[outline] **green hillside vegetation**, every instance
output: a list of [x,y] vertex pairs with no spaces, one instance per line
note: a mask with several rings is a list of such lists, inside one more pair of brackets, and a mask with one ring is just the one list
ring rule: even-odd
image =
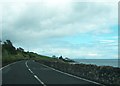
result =
[[[66,60],[61,57],[57,58],[58,57],[51,57],[53,58],[46,56],[40,55],[36,53],[27,51],[26,53],[23,48],[19,47],[20,48],[15,48],[10,40],[7,40],[1,44],[2,46],[2,66],[4,66],[10,63],[21,60],[25,60],[32,59],[38,61],[38,60],[48,62],[46,61],[55,62],[57,61],[62,62],[67,62],[67,60]],[[71,61],[70,59],[68,62]]]
[[6,65],[12,62],[21,60],[26,59],[30,58],[29,57],[24,51],[24,49],[20,48],[15,49],[17,48],[15,48],[10,40],[6,40],[3,44],[2,42],[2,66]]

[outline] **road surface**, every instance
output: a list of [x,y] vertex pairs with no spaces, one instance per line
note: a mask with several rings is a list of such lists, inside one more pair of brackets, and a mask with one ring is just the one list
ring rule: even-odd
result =
[[8,66],[0,70],[0,71],[2,70],[2,84],[3,86],[9,84],[32,84],[33,86],[38,84],[39,85],[45,86],[58,84],[65,85],[72,85],[70,84],[79,85],[84,85],[89,86],[87,85],[96,86],[100,86],[99,83],[91,82],[93,81],[86,80],[76,77],[73,76],[62,72],[58,71],[46,66],[34,61],[35,60],[22,60],[24,61],[19,61],[9,65]]

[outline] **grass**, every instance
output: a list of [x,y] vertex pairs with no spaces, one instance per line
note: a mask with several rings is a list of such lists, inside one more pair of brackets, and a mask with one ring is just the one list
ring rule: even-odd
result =
[[2,58],[2,66],[4,66],[10,63],[21,60],[29,59],[28,55],[27,57],[27,54],[25,58],[24,55],[20,53],[19,53],[15,55],[11,55],[11,54],[7,56],[4,55]]

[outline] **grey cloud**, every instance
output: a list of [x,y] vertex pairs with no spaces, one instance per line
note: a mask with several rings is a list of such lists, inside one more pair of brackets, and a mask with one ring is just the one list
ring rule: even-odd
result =
[[[103,5],[99,3],[80,3],[76,2],[71,4],[69,10],[61,11],[60,9],[56,8],[51,9],[47,7],[43,4],[37,3],[24,4],[24,6],[22,5],[18,6],[14,4],[14,8],[13,5],[9,4],[7,6],[3,12],[4,16],[3,17],[3,40],[9,39],[14,42],[15,45],[18,46],[22,46],[26,48],[26,49],[30,48],[31,50],[36,48],[39,52],[40,47],[42,49],[48,48],[47,47],[56,49],[55,50],[54,53],[59,53],[59,50],[66,50],[67,55],[73,48],[73,46],[76,50],[76,51],[74,50],[74,54],[78,54],[80,52],[76,52],[78,50],[77,47],[67,42],[59,40],[61,39],[59,38],[63,38],[67,36],[71,36],[75,34],[88,33],[96,34],[97,33],[101,33],[99,34],[106,33],[110,33],[108,26],[111,25],[115,24],[113,23],[108,23],[109,19],[115,19],[113,16],[116,14],[112,15],[110,14],[114,11],[110,9],[113,7],[105,4]],[[65,47],[67,49],[61,49],[57,50],[56,48],[61,48]],[[8,12],[7,9],[10,8],[10,9]],[[72,49],[69,49],[69,47],[72,47]],[[67,44],[69,45],[64,45]]]

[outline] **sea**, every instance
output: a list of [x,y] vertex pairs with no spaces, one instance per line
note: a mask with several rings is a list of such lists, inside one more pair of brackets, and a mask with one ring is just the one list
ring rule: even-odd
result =
[[91,64],[99,66],[106,66],[119,67],[120,69],[120,59],[73,59],[75,62],[76,63]]

